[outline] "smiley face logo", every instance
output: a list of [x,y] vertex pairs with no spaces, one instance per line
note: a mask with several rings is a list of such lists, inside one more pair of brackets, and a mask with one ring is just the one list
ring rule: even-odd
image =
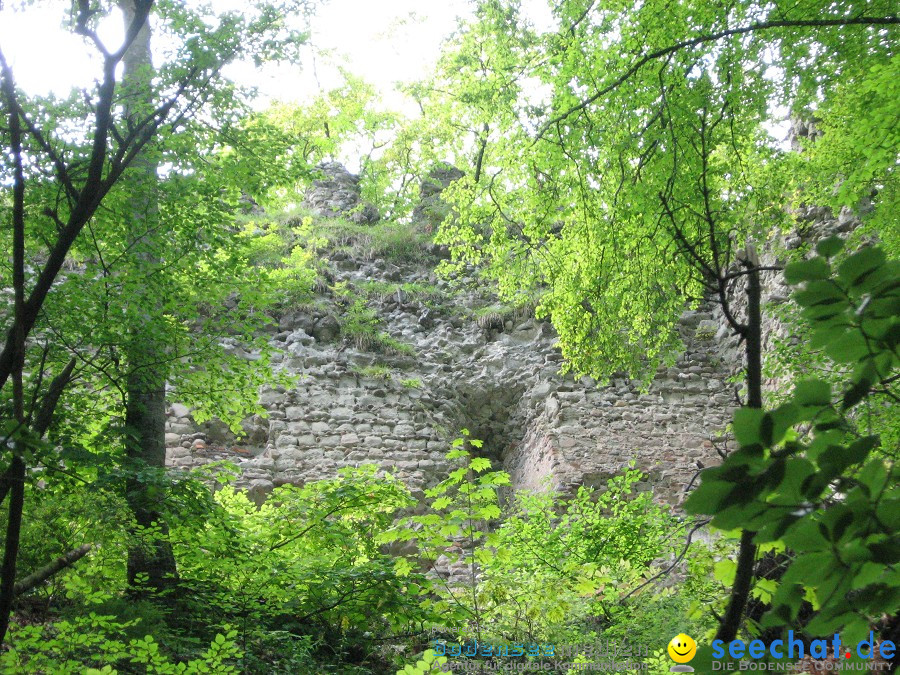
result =
[[[668,645],[667,651],[672,660],[679,664],[684,664],[692,660],[696,654],[697,646],[695,641],[688,635],[682,633],[675,636]],[[682,667],[676,672],[690,672],[689,667]],[[672,668],[673,672],[677,667]]]

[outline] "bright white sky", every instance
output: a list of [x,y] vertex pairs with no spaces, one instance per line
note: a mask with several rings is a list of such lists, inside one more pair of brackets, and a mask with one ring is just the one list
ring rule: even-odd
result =
[[[312,22],[312,48],[308,49],[303,63],[293,66],[257,68],[249,64],[233,64],[227,73],[240,83],[257,87],[259,92],[255,107],[262,108],[273,100],[303,102],[342,83],[336,66],[341,65],[381,90],[383,106],[411,115],[417,114],[414,104],[395,90],[395,83],[416,81],[427,75],[437,60],[442,42],[457,28],[457,17],[471,16],[472,0],[321,0]],[[0,0],[0,45],[11,64],[20,86],[33,93],[55,93],[63,96],[73,87],[89,87],[98,70],[81,38],[62,28],[60,23],[67,15],[68,0],[36,0],[27,11],[16,11]],[[539,30],[552,26],[548,0],[524,0],[523,10]],[[99,31],[104,42],[113,49],[121,42],[123,32],[120,15],[109,18]],[[217,9],[240,9],[249,0],[213,0]],[[773,125],[772,136],[780,140],[786,136],[786,125]]]
[[341,82],[336,67],[340,64],[381,90],[388,106],[395,108],[405,107],[401,96],[393,92],[396,82],[410,82],[425,77],[437,60],[441,43],[456,27],[457,17],[469,15],[469,0],[327,0],[317,11],[313,21],[312,42],[315,50],[327,52],[314,58],[311,53],[302,69],[283,67],[265,74],[257,83],[264,96],[286,100],[301,100],[317,92],[319,85],[326,90]]
[[[327,51],[314,58],[310,49],[306,61],[298,66],[260,69],[247,65],[234,65],[228,73],[242,83],[257,86],[261,95],[260,107],[271,100],[302,101],[316,94],[320,87],[327,90],[341,83],[335,67],[339,64],[381,89],[387,106],[397,109],[407,108],[406,102],[393,91],[395,83],[411,81],[425,77],[437,59],[441,43],[456,27],[456,17],[470,15],[471,0],[323,0],[316,12],[312,27],[312,42],[317,49]],[[89,86],[98,69],[91,61],[82,39],[61,28],[60,21],[66,17],[68,2],[45,0],[23,12],[13,11],[8,4],[0,12],[0,44],[13,69],[20,86],[33,93],[65,94],[74,86]],[[107,45],[113,49],[122,39],[121,18],[113,15],[101,28],[100,33]],[[536,18],[547,20],[546,0],[528,0],[527,4]],[[216,8],[240,8],[243,3],[238,0],[215,0]]]
[[[310,44],[301,63],[296,65],[267,66],[261,69],[250,63],[236,63],[227,67],[226,74],[240,84],[256,87],[259,94],[253,105],[260,110],[275,100],[301,103],[343,83],[338,68],[342,67],[373,85],[380,91],[382,106],[414,117],[419,111],[414,102],[397,91],[395,85],[425,78],[437,61],[443,41],[458,27],[458,19],[471,17],[473,0],[321,0],[312,19]],[[99,73],[99,62],[82,39],[61,25],[68,19],[69,0],[34,0],[26,11],[18,11],[0,0],[0,46],[11,65],[19,86],[33,94],[53,93],[64,97],[73,87],[88,88]],[[123,40],[122,17],[117,11],[101,23],[98,33],[108,49],[114,50]],[[549,27],[552,23],[548,0],[524,0],[524,10],[537,27]],[[212,0],[217,11],[240,10],[248,0]],[[352,171],[357,169],[358,149],[346,148],[341,158]],[[299,17],[294,27],[306,28]]]

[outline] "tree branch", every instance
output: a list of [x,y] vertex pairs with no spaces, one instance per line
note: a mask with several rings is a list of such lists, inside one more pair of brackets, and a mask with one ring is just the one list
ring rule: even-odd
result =
[[73,356],[63,369],[51,382],[46,395],[44,396],[33,426],[35,433],[39,436],[43,436],[49,428],[55,410],[59,400],[65,388],[71,380],[72,374],[76,364],[76,360]]
[[681,50],[709,42],[714,42],[726,37],[753,33],[778,28],[818,28],[839,27],[853,25],[893,25],[900,24],[900,17],[895,16],[881,17],[854,17],[830,19],[796,20],[779,20],[759,22],[747,26],[719,31],[679,42],[646,54],[634,63],[616,79],[587,98],[544,123],[538,131],[535,142],[541,139],[548,130],[577,112],[584,110],[591,104],[619,87],[645,65],[655,60]]
[[[22,330],[26,336],[33,327],[39,312],[58,274],[73,243],[112,185],[113,181],[103,179],[103,170],[108,157],[108,141],[112,119],[112,111],[116,86],[116,68],[124,53],[136,36],[153,4],[153,0],[138,0],[136,4],[138,11],[120,50],[105,58],[103,77],[98,89],[99,96],[94,118],[94,137],[84,186],[79,193],[65,226],[61,231],[24,305],[21,319],[14,322],[0,356],[0,389],[4,386],[14,368],[15,340],[16,330]],[[10,69],[3,59],[0,63],[2,67],[5,96],[9,100],[10,120],[15,119],[18,125],[19,117],[15,112],[18,108]],[[163,108],[167,112],[171,109],[170,105]]]
[[60,556],[44,567],[29,575],[20,581],[15,583],[14,590],[14,596],[20,595],[33,589],[54,575],[78,561],[93,549],[91,544],[85,544]]

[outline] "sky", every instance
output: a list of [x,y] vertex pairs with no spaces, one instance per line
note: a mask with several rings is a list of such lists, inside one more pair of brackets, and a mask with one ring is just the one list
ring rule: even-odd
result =
[[330,0],[318,9],[313,20],[311,42],[318,55],[309,50],[307,61],[298,68],[283,67],[271,70],[257,83],[264,97],[301,100],[322,88],[326,90],[340,83],[337,66],[342,65],[380,90],[389,108],[402,109],[408,105],[394,89],[396,82],[409,82],[426,77],[437,60],[441,43],[456,28],[458,16],[469,16],[469,4],[467,0]]
[[[413,117],[420,112],[415,102],[398,91],[396,85],[426,78],[438,60],[442,44],[458,27],[458,19],[472,17],[472,0],[319,0],[310,24],[310,41],[300,64],[267,65],[261,68],[251,63],[234,63],[226,67],[225,74],[240,84],[257,88],[253,107],[261,110],[274,101],[302,103],[343,83],[339,68],[344,68],[377,88],[381,107]],[[25,12],[13,9],[22,2],[5,3],[0,0],[0,47],[13,70],[18,85],[30,93],[40,95],[53,93],[64,97],[73,88],[89,88],[100,72],[100,61],[80,37],[61,25],[68,17],[69,0],[32,0]],[[100,23],[98,34],[110,52],[120,46],[124,33],[121,15],[116,11]],[[538,27],[548,27],[552,24],[548,0],[523,0],[523,10]],[[217,11],[242,10],[248,0],[210,0]],[[352,170],[358,170],[359,148],[345,148],[340,158]],[[305,26],[299,18],[294,27]]]
[[[438,59],[442,43],[457,27],[457,17],[471,17],[471,0],[319,0],[311,26],[311,46],[305,50],[303,62],[296,65],[268,66],[261,69],[250,64],[232,64],[225,73],[241,84],[255,86],[259,93],[253,105],[259,110],[275,100],[301,103],[341,84],[338,66],[342,66],[375,86],[381,93],[383,107],[413,116],[418,112],[415,104],[394,89],[397,82],[410,82],[426,77]],[[54,93],[65,96],[72,87],[89,87],[99,70],[81,39],[62,27],[60,21],[66,17],[67,0],[34,0],[26,11],[14,11],[19,2],[5,3],[0,0],[0,47],[13,68],[19,86],[34,94]],[[539,30],[552,24],[547,0],[523,0],[523,10]],[[121,43],[123,30],[120,16],[111,16],[99,29],[100,36],[111,49]],[[249,0],[213,0],[216,9],[240,9]],[[774,124],[770,131],[777,140],[785,139],[787,127]]]
[[[457,17],[470,15],[470,0],[325,0],[317,9],[312,21],[311,49],[306,50],[305,63],[260,69],[248,64],[235,64],[227,71],[235,80],[258,87],[260,97],[257,105],[262,106],[272,100],[301,101],[340,84],[337,66],[342,65],[383,91],[385,103],[391,107],[405,107],[405,102],[393,91],[395,82],[408,82],[425,77],[437,59],[441,43],[455,29]],[[21,87],[34,94],[65,94],[73,87],[89,86],[97,69],[81,39],[59,26],[67,2],[38,2],[26,11],[16,12],[11,4],[0,10],[0,43]],[[113,48],[122,40],[121,17],[113,16],[101,25],[99,33],[108,47]],[[216,0],[216,7],[241,6],[237,0]]]
[[[230,66],[228,74],[243,84],[255,85],[259,91],[258,108],[273,100],[302,101],[342,83],[336,66],[344,66],[382,91],[386,107],[408,112],[412,105],[393,89],[396,82],[412,82],[425,77],[436,63],[442,43],[457,27],[457,17],[470,17],[472,0],[320,0],[312,20],[311,47],[302,64],[260,69],[248,64]],[[37,0],[25,11],[15,11],[16,3],[0,3],[0,46],[13,67],[19,85],[34,94],[65,94],[73,87],[90,86],[98,64],[92,62],[81,38],[61,27],[69,3],[63,0]],[[102,23],[99,32],[108,47],[115,48],[122,40],[121,17],[115,14]],[[524,0],[524,10],[538,26],[549,26],[549,3],[544,0]],[[248,0],[213,0],[216,9],[240,9]]]

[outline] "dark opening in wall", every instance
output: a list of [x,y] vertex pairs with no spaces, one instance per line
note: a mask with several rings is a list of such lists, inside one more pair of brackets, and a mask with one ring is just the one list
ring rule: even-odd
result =
[[[474,384],[466,383],[459,386],[457,390],[459,429],[467,428],[472,439],[482,440],[483,444],[481,448],[471,448],[472,456],[483,457],[490,460],[493,470],[506,470],[502,459],[505,452],[521,443],[526,430],[517,423],[515,414],[525,389],[520,386],[505,386],[499,383],[486,387],[481,383]],[[511,489],[503,489],[501,493],[501,500],[505,500],[511,496]]]

